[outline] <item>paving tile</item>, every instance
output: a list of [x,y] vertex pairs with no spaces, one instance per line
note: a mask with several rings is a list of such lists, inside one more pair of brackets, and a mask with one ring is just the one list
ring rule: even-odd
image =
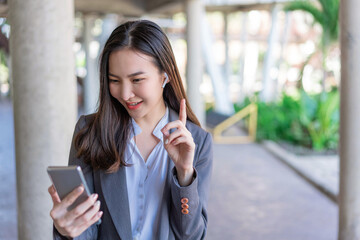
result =
[[223,239],[260,240],[266,239],[275,240],[326,240],[337,239],[337,216],[338,208],[335,204],[307,182],[296,174],[258,144],[232,145],[220,145],[214,144],[214,166],[209,203],[209,222],[207,240]]
[[331,198],[335,202],[337,202],[339,191],[339,155],[327,155],[299,156],[287,151],[279,145],[274,142],[270,141],[263,141],[262,145],[272,153],[278,159],[282,161],[289,166],[308,181],[310,182],[325,194]]

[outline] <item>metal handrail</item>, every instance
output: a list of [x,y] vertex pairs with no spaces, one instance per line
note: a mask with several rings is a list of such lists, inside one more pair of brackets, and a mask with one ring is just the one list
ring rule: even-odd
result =
[[[238,144],[249,143],[254,142],[256,138],[257,122],[257,105],[254,103],[252,103],[247,106],[232,116],[222,122],[216,126],[213,130],[214,142],[222,144]],[[249,114],[249,118],[248,135],[246,136],[223,136],[222,133],[229,128],[237,123],[241,120]]]

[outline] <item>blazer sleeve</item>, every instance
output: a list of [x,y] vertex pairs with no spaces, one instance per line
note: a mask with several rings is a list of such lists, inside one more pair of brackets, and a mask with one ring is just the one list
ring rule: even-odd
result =
[[[198,151],[195,152],[194,161],[195,174],[193,181],[189,186],[181,187],[178,182],[176,175],[176,170],[174,166],[173,171],[171,185],[171,198],[172,198],[170,210],[170,225],[174,233],[176,239],[180,239],[182,240],[189,239],[193,240],[204,239],[206,233],[207,223],[207,202],[213,161],[212,138],[210,134],[206,132],[205,136],[202,141],[198,143]],[[182,204],[186,201],[187,206]]]
[[[89,188],[89,191],[93,193],[94,192],[93,175],[92,167],[89,165],[85,164],[82,158],[77,158],[76,155],[77,152],[75,148],[74,142],[76,134],[85,126],[85,116],[81,116],[76,125],[75,128],[72,140],[70,152],[68,165],[76,165],[80,166],[83,172],[87,184]],[[53,225],[53,239],[56,240],[66,240],[70,239],[79,240],[88,240],[97,239],[98,232],[98,228],[96,224],[94,224],[91,226],[80,235],[78,237],[74,238],[70,238],[62,236],[57,230]]]

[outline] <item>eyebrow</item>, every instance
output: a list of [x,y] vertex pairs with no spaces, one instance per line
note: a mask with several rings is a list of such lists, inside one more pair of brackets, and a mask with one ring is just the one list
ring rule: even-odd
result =
[[[139,72],[132,73],[126,76],[130,78],[131,77],[132,77],[146,73],[142,71],[137,71]],[[114,76],[112,77],[120,78],[120,77],[114,74],[110,73],[109,72],[109,76]]]

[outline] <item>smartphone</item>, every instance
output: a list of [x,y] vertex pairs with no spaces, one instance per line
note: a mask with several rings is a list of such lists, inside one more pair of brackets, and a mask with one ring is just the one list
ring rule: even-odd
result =
[[[87,199],[91,194],[88,187],[80,166],[49,166],[47,169],[48,174],[61,200],[62,200],[71,192],[76,188],[83,184],[84,190],[81,195],[77,198],[73,204],[69,206],[67,210],[69,211],[73,209],[78,205]],[[102,223],[100,218],[97,223],[98,224]]]

